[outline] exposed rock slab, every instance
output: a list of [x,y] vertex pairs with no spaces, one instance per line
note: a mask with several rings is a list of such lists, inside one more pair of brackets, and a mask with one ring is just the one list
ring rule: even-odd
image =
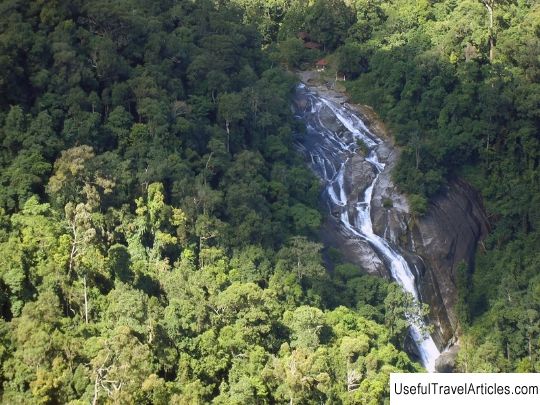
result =
[[[368,273],[374,275],[386,278],[391,278],[384,264],[373,249],[370,244],[360,238],[352,236],[344,231],[340,225],[338,218],[331,215],[324,222],[320,235],[321,240],[325,246],[330,246],[339,250],[346,261],[355,264]],[[373,166],[362,156],[358,154],[354,154],[348,160],[345,165],[344,188],[347,195],[347,201],[353,205],[362,198],[366,189],[374,179],[376,175]],[[351,211],[353,207],[349,207]]]
[[478,242],[486,236],[488,231],[488,224],[479,193],[466,183],[462,181],[454,181],[447,186],[444,191],[431,201],[427,213],[412,225],[411,242],[415,248],[415,252],[423,258],[427,270],[419,285],[421,294],[432,307],[433,317],[440,322],[440,340],[447,341],[455,334],[458,324],[455,308],[457,297],[456,279],[458,266],[462,262],[471,268],[474,263],[474,258]]
[[459,346],[456,345],[451,347],[450,349],[441,354],[441,355],[436,361],[436,371],[440,373],[450,373],[454,372],[456,364],[456,360],[459,350]]
[[384,264],[377,255],[369,244],[359,238],[351,238],[351,236],[343,233],[336,218],[332,217],[328,217],[324,222],[319,235],[320,239],[325,246],[337,249],[342,255],[344,260],[350,263],[354,264],[367,273],[373,275],[389,279],[390,276]]
[[358,154],[354,154],[348,161],[345,168],[344,185],[347,196],[349,201],[356,201],[360,200],[368,186],[372,183],[376,176],[375,170],[369,162],[365,161],[364,157]]
[[[463,181],[454,181],[429,203],[427,213],[421,218],[412,218],[406,198],[393,183],[391,174],[399,157],[399,150],[394,144],[386,128],[370,107],[350,105],[363,119],[371,131],[384,141],[376,150],[379,160],[385,164],[385,169],[380,174],[373,191],[371,211],[374,232],[397,245],[417,276],[418,291],[422,300],[430,305],[430,319],[435,328],[434,339],[440,349],[445,348],[448,342],[453,340],[458,328],[455,306],[457,296],[456,285],[456,270],[461,261],[472,267],[477,244],[487,235],[488,225],[479,194]],[[322,241],[339,249],[347,260],[364,268],[368,273],[385,277],[389,276],[385,266],[367,243],[345,236],[340,229],[338,219],[330,217],[326,222],[321,233]],[[374,176],[373,168],[359,155],[350,159],[345,176],[347,196],[361,195]],[[316,85],[316,80],[309,74],[303,74],[302,79],[320,94],[338,103],[347,103],[347,96],[322,85]]]
[[453,181],[437,196],[429,203],[427,213],[421,218],[412,218],[406,199],[394,185],[391,179],[391,171],[397,160],[397,154],[390,154],[387,165],[374,189],[372,204],[372,218],[375,232],[400,246],[412,268],[418,273],[417,281],[419,294],[423,302],[429,303],[430,309],[430,319],[435,328],[433,338],[441,349],[456,335],[458,327],[455,305],[457,300],[456,273],[459,264],[463,262],[470,268],[473,264],[477,245],[488,233],[488,224],[479,193],[463,181]]
[[398,150],[389,146],[386,142],[378,147],[377,152],[381,161],[386,163],[385,169],[380,174],[377,183],[375,184],[372,199],[372,217],[374,232],[397,245],[401,245],[403,241],[400,239],[407,230],[410,216],[409,204],[406,198],[397,188],[392,181],[391,174],[394,167],[399,157]]
[[435,327],[433,338],[441,349],[456,335],[458,324],[455,308],[457,297],[456,274],[458,265],[462,262],[471,268],[473,264],[477,245],[488,233],[488,224],[479,193],[463,181],[453,181],[437,196],[430,201],[425,216],[418,218],[412,218],[406,198],[395,186],[391,178],[391,172],[398,158],[398,153],[389,153],[387,164],[374,188],[372,203],[372,216],[374,231],[399,246],[413,269],[418,273],[417,286],[422,301],[430,305],[430,320]]

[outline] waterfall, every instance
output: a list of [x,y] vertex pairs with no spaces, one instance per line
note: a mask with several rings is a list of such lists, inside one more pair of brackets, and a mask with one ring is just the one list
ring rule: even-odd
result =
[[[388,266],[393,279],[406,291],[412,294],[415,299],[420,300],[416,287],[414,275],[407,262],[395,247],[385,239],[374,233],[371,217],[371,204],[373,189],[385,165],[379,161],[376,148],[383,142],[369,131],[367,127],[355,113],[346,107],[320,96],[301,84],[297,90],[299,96],[306,100],[307,104],[303,111],[298,111],[298,116],[306,123],[307,135],[298,146],[309,158],[312,169],[322,178],[325,184],[325,195],[333,213],[338,213],[340,224],[348,235],[368,242],[379,256]],[[365,160],[371,164],[376,174],[374,179],[366,189],[362,198],[357,201],[349,201],[345,189],[345,170],[348,161],[358,149],[357,141],[361,141],[368,149],[368,154]],[[421,328],[415,325],[410,325],[410,333],[417,346],[423,366],[429,371],[434,371],[436,358],[441,355],[430,335],[422,335]],[[333,123],[328,121],[328,117],[332,117]],[[325,110],[325,117],[320,113]]]

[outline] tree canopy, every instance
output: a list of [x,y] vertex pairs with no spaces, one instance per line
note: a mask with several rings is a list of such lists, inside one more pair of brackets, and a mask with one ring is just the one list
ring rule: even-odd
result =
[[[0,393],[2,402],[13,404],[42,403],[234,404],[257,403],[375,403],[388,397],[387,382],[391,371],[418,371],[421,367],[403,352],[398,339],[387,331],[385,298],[392,289],[386,281],[373,281],[356,268],[345,278],[328,274],[316,234],[322,219],[317,206],[319,184],[293,148],[298,129],[290,110],[290,97],[296,79],[274,64],[268,44],[276,38],[288,2],[252,2],[265,11],[251,14],[231,2],[191,1],[98,0],[69,2],[24,0],[3,2],[0,8],[0,183]],[[351,9],[340,6],[327,16],[320,1],[310,23],[338,24],[340,32],[321,31],[316,38],[330,48],[341,42]],[[379,292],[373,295],[360,286],[375,282]]]

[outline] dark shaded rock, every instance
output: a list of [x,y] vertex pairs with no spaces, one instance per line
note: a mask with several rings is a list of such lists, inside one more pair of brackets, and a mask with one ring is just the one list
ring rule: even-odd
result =
[[415,221],[412,227],[411,242],[415,252],[421,256],[424,262],[426,271],[424,271],[419,284],[419,291],[422,297],[431,307],[431,319],[439,325],[438,332],[434,337],[439,345],[445,345],[454,335],[458,327],[455,305],[457,299],[456,278],[456,272],[459,265],[462,261],[472,268],[478,242],[486,236],[488,231],[488,222],[484,211],[479,193],[466,183],[462,181],[454,181],[438,196],[433,199],[429,206],[427,213],[421,218]]
[[421,358],[420,354],[418,350],[418,347],[414,340],[410,334],[408,334],[405,338],[404,342],[403,343],[403,348],[406,353],[410,356],[412,360],[421,363]]
[[[394,186],[391,174],[399,157],[399,150],[393,143],[384,125],[372,110],[364,106],[351,106],[364,118],[371,131],[383,140],[376,148],[377,157],[385,166],[374,186],[371,204],[371,216],[374,232],[397,246],[416,275],[417,289],[421,300],[430,305],[430,321],[435,327],[433,337],[439,349],[443,349],[456,335],[458,327],[455,311],[456,295],[456,272],[461,261],[472,267],[477,244],[487,235],[488,225],[479,194],[463,181],[454,181],[432,200],[424,217],[412,218],[406,197]],[[361,266],[369,273],[389,278],[389,273],[371,246],[360,238],[347,234],[339,225],[338,217],[330,215],[326,221],[320,234],[323,243],[341,250],[345,260]],[[353,204],[363,197],[366,188],[375,176],[373,169],[359,154],[351,154],[344,178],[349,204]],[[343,139],[348,139],[349,132],[331,115],[324,112],[320,118],[330,128],[338,132]],[[317,86],[316,90],[326,97],[343,103],[343,95]],[[334,210],[339,217],[339,209]]]
[[453,373],[455,370],[457,356],[459,352],[459,346],[455,345],[450,348],[446,351],[442,353],[436,361],[435,366],[436,372],[443,373]]
[[344,233],[337,220],[333,217],[328,217],[324,222],[319,233],[320,240],[325,246],[337,249],[341,254],[345,261],[357,265],[366,272],[370,274],[389,279],[390,276],[384,264],[379,258],[375,252],[369,244],[359,238],[352,237]]
[[373,192],[371,213],[374,232],[398,245],[402,245],[404,241],[400,240],[407,231],[410,218],[409,211],[409,206],[406,198],[397,188],[394,184],[391,175],[393,169],[399,157],[399,152],[387,143],[383,143],[377,147],[377,153],[379,160],[385,163],[385,169],[380,174]]
[[[292,100],[297,110],[303,110],[306,108],[307,104],[307,99],[304,97],[297,96]],[[294,109],[293,107],[293,111],[294,113]]]
[[375,171],[372,165],[368,162],[359,154],[355,154],[348,160],[344,174],[344,184],[346,193],[349,201],[357,201],[362,200],[366,189],[373,181],[376,175]]
[[[417,287],[421,300],[430,306],[430,320],[434,328],[432,337],[441,350],[455,335],[459,326],[454,308],[457,299],[456,278],[457,267],[462,262],[466,263],[469,267],[473,266],[476,249],[479,241],[487,235],[488,224],[479,193],[463,181],[454,181],[432,200],[425,215],[420,218],[413,219],[409,213],[408,205],[403,202],[403,197],[394,186],[386,170],[379,176],[380,182],[376,185],[372,202],[372,218],[375,232],[398,245],[404,255],[412,270],[416,273]],[[392,200],[392,207],[386,208],[382,205],[385,199]]]
[[421,300],[430,305],[430,320],[434,328],[433,338],[440,349],[444,348],[457,332],[458,324],[454,306],[457,300],[456,279],[456,271],[459,264],[463,262],[472,267],[478,242],[487,235],[488,224],[479,193],[464,181],[454,181],[432,200],[425,215],[413,221],[406,198],[394,185],[390,174],[400,154],[386,143],[378,147],[378,156],[387,163],[374,188],[371,212],[374,232],[399,246],[412,270],[416,272],[417,287]]
[[337,133],[345,131],[345,129],[342,124],[342,123],[335,119],[334,115],[329,107],[326,106],[320,110],[319,118],[325,127]]

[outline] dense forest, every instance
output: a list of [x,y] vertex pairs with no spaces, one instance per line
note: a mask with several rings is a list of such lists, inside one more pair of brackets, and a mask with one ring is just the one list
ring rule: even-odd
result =
[[[323,216],[317,204],[321,186],[292,147],[303,128],[292,117],[289,101],[297,80],[286,70],[306,66],[326,54],[347,78],[346,87],[355,101],[372,105],[389,125],[404,153],[394,176],[420,216],[445,182],[459,175],[482,191],[493,228],[471,271],[460,276],[461,351],[457,368],[464,371],[540,371],[540,189],[539,185],[540,69],[540,9],[534,0],[388,0],[164,0],[75,1],[3,0],[0,4],[0,362],[1,402],[12,404],[55,403],[220,404],[378,404],[388,401],[388,375],[393,371],[421,372],[421,366],[405,353],[408,313],[422,310],[394,284],[364,275],[330,249],[324,256],[316,235]],[[297,34],[305,30],[321,48],[308,51]]]
[[[251,11],[245,17],[258,26],[266,40],[276,44],[278,59],[290,67],[312,66],[313,61],[322,56],[333,60],[335,71],[347,77],[346,88],[354,101],[372,106],[390,127],[403,153],[394,174],[395,181],[408,195],[413,210],[421,216],[428,207],[429,199],[437,194],[445,183],[456,178],[466,179],[482,193],[491,228],[490,234],[477,255],[475,269],[464,269],[457,280],[460,288],[459,309],[462,329],[458,369],[462,371],[501,371],[540,372],[540,4],[533,0],[371,0],[257,1],[235,0]],[[317,51],[306,50],[297,32],[306,32],[321,46]]]
[[73,1],[7,0],[0,3],[0,257],[0,346],[2,402],[11,404],[54,403],[221,404],[278,403],[379,403],[388,397],[388,376],[391,371],[418,371],[422,368],[403,351],[407,330],[406,315],[415,305],[396,285],[360,274],[359,269],[341,261],[337,252],[327,252],[335,267],[331,276],[325,269],[315,231],[322,220],[317,205],[320,185],[293,148],[294,137],[303,133],[291,115],[290,98],[296,82],[265,49],[265,38],[254,25],[244,20],[243,10],[226,2],[198,1]]

